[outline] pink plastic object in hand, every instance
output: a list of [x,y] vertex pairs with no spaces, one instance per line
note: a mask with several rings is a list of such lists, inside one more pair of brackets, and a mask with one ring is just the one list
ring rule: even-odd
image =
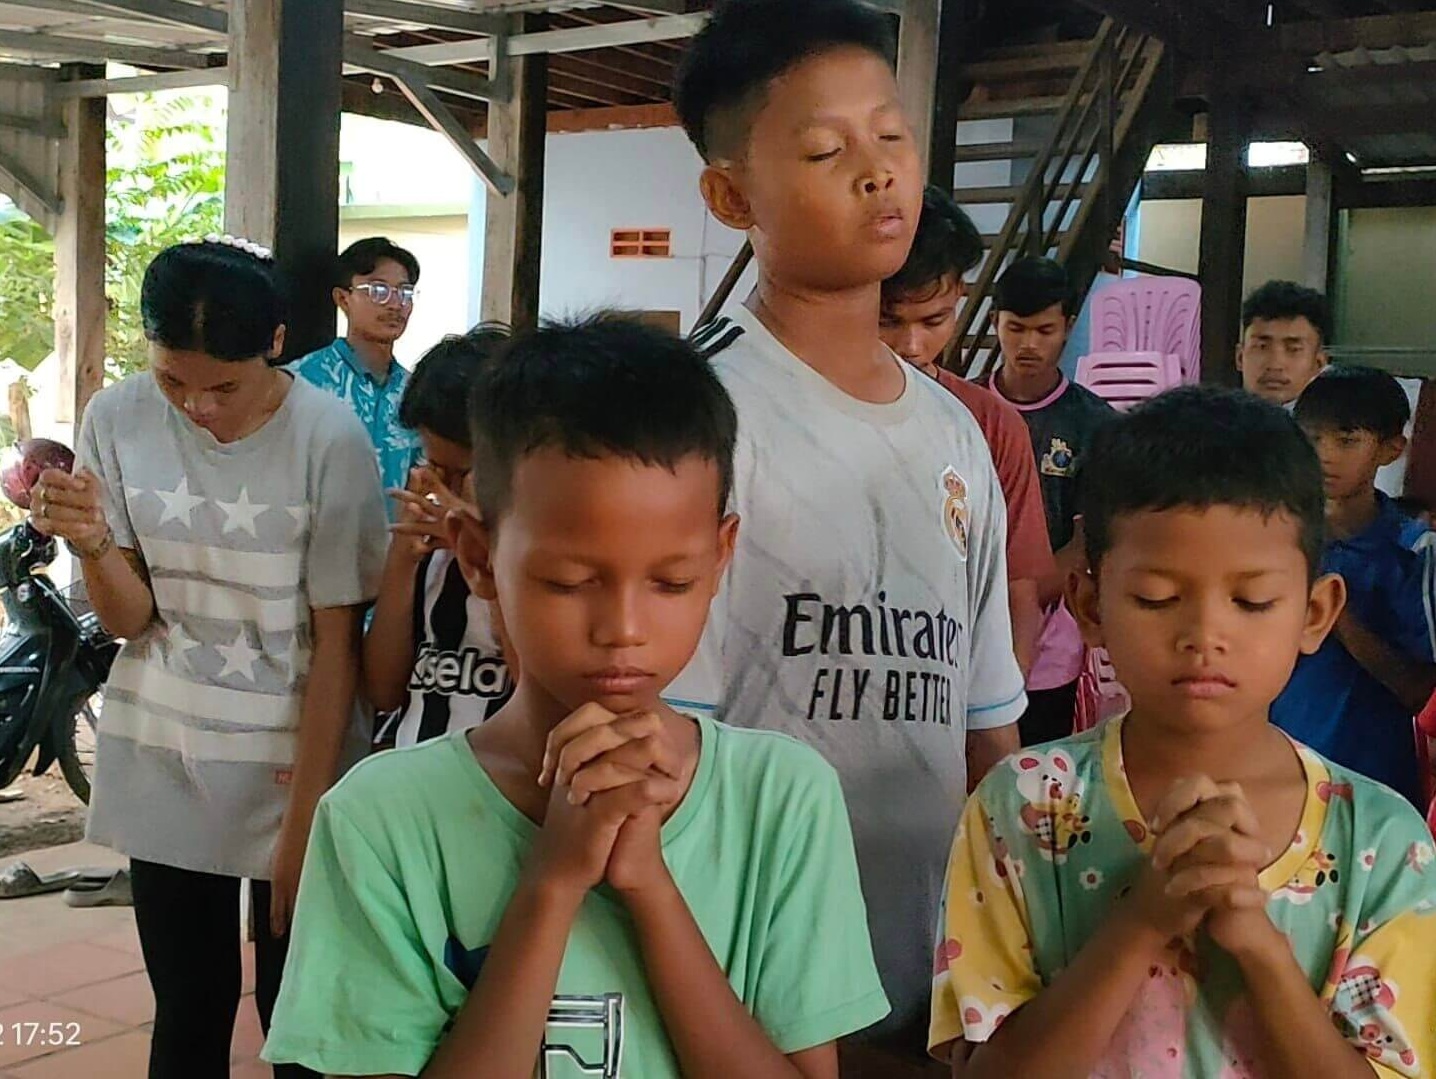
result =
[[73,452],[64,444],[48,439],[34,438],[20,442],[7,453],[5,465],[0,473],[0,486],[6,498],[20,508],[29,510],[31,491],[43,471],[53,468],[68,472],[73,470],[75,458]]

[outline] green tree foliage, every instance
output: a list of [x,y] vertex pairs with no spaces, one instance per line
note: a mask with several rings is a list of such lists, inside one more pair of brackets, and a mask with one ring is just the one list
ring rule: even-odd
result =
[[[224,156],[213,101],[199,95],[169,96],[163,99],[146,95],[136,100],[132,113],[110,122],[107,138],[106,221],[107,366],[112,377],[143,367],[147,352],[140,321],[139,298],[145,267],[167,245],[223,231]],[[38,225],[18,215],[0,226],[0,359],[9,358],[31,369],[52,350],[54,289],[53,243]]]

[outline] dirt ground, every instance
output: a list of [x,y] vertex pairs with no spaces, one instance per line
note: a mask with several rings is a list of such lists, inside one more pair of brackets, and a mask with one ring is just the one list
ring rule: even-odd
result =
[[48,772],[36,778],[27,771],[17,778],[6,791],[19,790],[25,796],[17,801],[6,801],[0,797],[0,860],[25,851],[74,842],[84,837],[85,807],[68,787],[55,765]]

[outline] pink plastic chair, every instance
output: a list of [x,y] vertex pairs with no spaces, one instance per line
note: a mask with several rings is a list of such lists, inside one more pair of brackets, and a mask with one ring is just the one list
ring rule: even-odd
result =
[[1109,352],[1085,355],[1078,360],[1077,383],[1085,387],[1120,411],[1125,411],[1142,401],[1182,384],[1180,361],[1177,355],[1152,352],[1134,352],[1126,353]]
[[1092,300],[1091,353],[1155,352],[1179,357],[1182,384],[1199,382],[1201,347],[1201,286],[1186,278],[1144,275],[1112,283],[1095,294]]

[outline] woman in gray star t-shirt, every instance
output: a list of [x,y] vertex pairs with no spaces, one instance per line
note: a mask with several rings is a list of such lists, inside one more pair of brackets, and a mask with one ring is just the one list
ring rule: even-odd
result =
[[[152,366],[96,394],[83,417],[76,474],[46,471],[37,488],[35,527],[66,540],[81,563],[90,598],[105,628],[127,641],[110,674],[101,721],[88,837],[131,856],[136,918],[156,1005],[149,1077],[225,1075],[240,992],[240,879],[254,881],[258,1007],[266,1030],[279,983],[310,823],[319,798],[364,750],[355,701],[362,610],[375,596],[388,538],[375,459],[363,427],[342,403],[271,365],[284,347],[283,297],[269,253],[241,242],[209,241],[171,247],[155,258],[144,279],[141,306]],[[277,1068],[280,1076],[311,1073]]]

